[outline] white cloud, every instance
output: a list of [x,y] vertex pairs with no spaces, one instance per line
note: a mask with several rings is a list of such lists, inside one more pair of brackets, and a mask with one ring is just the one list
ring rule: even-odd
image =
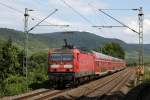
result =
[[144,22],[144,33],[149,34],[150,30],[150,19],[145,19]]
[[[143,24],[143,29],[145,34],[148,34],[150,31],[150,19],[144,19]],[[132,19],[127,21],[130,23],[128,24],[129,26],[130,27],[138,32],[139,26],[138,25],[138,21],[136,21]],[[124,30],[125,33],[131,34],[132,33],[133,35],[133,32],[129,29]]]
[[[150,38],[149,40],[150,34],[150,15],[146,15],[143,22],[143,31],[144,39],[144,43],[150,43]],[[129,26],[138,32],[140,30],[138,30],[139,28],[138,24],[138,20],[136,18],[132,17],[131,17],[127,19],[126,19],[128,23]],[[135,40],[136,39],[137,40],[138,39],[138,35],[130,30],[131,29],[125,29],[123,32],[129,36],[130,36],[130,38],[131,42]],[[139,43],[137,41],[134,43]]]

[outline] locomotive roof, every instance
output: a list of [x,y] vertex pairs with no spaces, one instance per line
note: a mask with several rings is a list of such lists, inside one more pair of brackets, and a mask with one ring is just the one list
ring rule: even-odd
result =
[[69,53],[72,53],[73,51],[73,49],[69,49],[61,48],[52,48],[54,49],[50,50],[50,52],[55,53],[67,53],[65,52]]
[[101,53],[95,51],[91,51],[95,54],[97,54],[95,55],[101,59],[106,59],[118,61],[122,61],[123,60],[115,57],[114,57]]

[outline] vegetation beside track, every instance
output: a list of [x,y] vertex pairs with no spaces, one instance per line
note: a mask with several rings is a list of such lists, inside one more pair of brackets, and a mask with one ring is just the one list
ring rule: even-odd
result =
[[120,44],[113,42],[109,42],[111,43],[107,43],[101,48],[96,48],[95,50],[98,52],[104,53],[104,54],[108,55],[122,59],[126,58],[125,57],[125,52],[121,46],[120,45]]
[[[25,70],[23,67],[23,59],[24,51],[17,45],[13,43],[11,39],[10,39],[7,41],[0,40],[0,97],[4,96],[21,94],[22,93],[27,92],[27,90],[31,90],[37,88],[41,86],[43,86],[43,84],[46,84],[47,76],[47,53],[45,52],[40,52],[34,53],[29,57],[28,58],[28,81],[26,79]],[[27,84],[28,82],[28,87],[27,88]]]
[[146,66],[145,69],[144,77],[144,81],[150,81],[150,67]]

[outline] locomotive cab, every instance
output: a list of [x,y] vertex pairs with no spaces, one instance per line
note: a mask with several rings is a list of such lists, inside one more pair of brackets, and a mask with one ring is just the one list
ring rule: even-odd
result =
[[52,72],[72,72],[73,70],[73,59],[74,57],[72,53],[52,53],[51,55],[50,53],[49,60],[50,62],[49,67],[49,71]]
[[[48,72],[49,80],[58,85],[62,85],[61,86],[62,87],[66,85],[64,84],[66,84],[73,81],[74,79],[74,74],[75,76],[74,70],[76,69],[75,65],[76,67],[75,63],[76,61],[75,57],[76,59],[75,55],[76,57],[76,50],[74,49],[55,49],[49,52],[48,61]],[[57,86],[57,87],[61,87],[59,86]]]

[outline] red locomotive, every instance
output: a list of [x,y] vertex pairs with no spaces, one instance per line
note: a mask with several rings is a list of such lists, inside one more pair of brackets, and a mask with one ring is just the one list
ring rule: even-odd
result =
[[57,84],[57,87],[61,87],[64,86],[69,83],[70,84],[76,85],[83,82],[83,81],[90,80],[97,77],[120,70],[125,68],[126,64],[125,61],[120,59],[116,58],[100,53],[93,51],[92,53],[88,53],[78,50],[80,49],[74,48],[70,49],[66,48],[62,49],[56,49],[49,51],[48,62],[49,63],[48,68],[48,72],[49,80],[55,83],[56,86]]

